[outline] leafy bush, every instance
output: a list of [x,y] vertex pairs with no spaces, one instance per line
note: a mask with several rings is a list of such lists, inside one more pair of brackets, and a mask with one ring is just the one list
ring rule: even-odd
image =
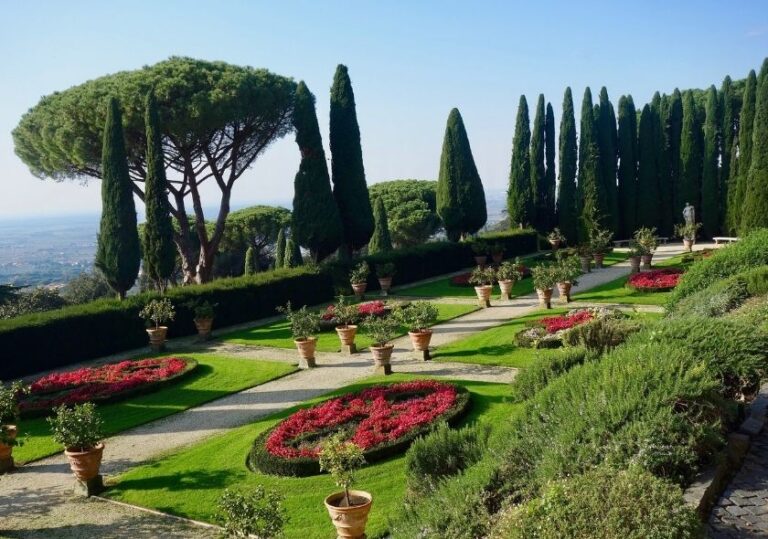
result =
[[54,441],[72,451],[85,451],[93,448],[103,439],[103,423],[93,403],[84,403],[73,407],[61,406],[54,410],[54,416],[47,418]]
[[761,296],[749,299],[746,303],[736,310],[729,313],[728,318],[758,329],[765,333],[768,333],[768,295]]
[[58,290],[42,287],[37,287],[30,291],[26,291],[15,294],[7,302],[0,306],[0,319],[9,319],[35,313],[40,313],[61,308],[69,304],[67,300],[61,296]]
[[604,465],[584,474],[549,484],[542,496],[523,505],[515,507],[506,513],[490,535],[490,539],[591,539],[597,537],[604,539],[692,539],[700,537],[700,523],[694,509],[685,503],[679,488],[636,467],[618,471]]
[[278,307],[276,310],[281,313],[284,313],[291,326],[291,331],[294,339],[299,340],[307,339],[318,333],[320,329],[319,318],[318,314],[309,310],[306,305],[302,306],[299,310],[292,310],[290,301],[288,301],[284,307]]
[[369,316],[365,318],[361,324],[361,328],[364,333],[371,337],[374,346],[379,347],[387,346],[389,342],[396,336],[400,328],[398,316],[389,315],[391,316]]
[[539,355],[530,366],[518,372],[511,386],[513,400],[521,402],[530,398],[556,378],[562,375],[574,367],[583,363],[587,360],[587,351],[582,348],[570,348],[551,352],[545,355]]
[[243,493],[226,489],[222,494],[217,503],[218,511],[215,518],[223,526],[225,535],[231,537],[255,537],[267,539],[278,537],[282,535],[282,531],[288,520],[287,512],[282,504],[284,497],[276,491],[266,489],[261,485],[257,485],[255,489]]
[[685,316],[718,317],[723,315],[741,305],[749,296],[746,280],[742,276],[738,275],[730,278],[718,281],[709,286],[682,299],[676,306],[670,316]]
[[396,313],[398,319],[413,332],[421,331],[426,329],[437,321],[439,314],[437,306],[429,301],[414,301],[398,310]]
[[636,320],[605,317],[596,319],[585,324],[577,326],[563,335],[563,343],[570,346],[582,346],[589,352],[599,355],[605,351],[612,349],[626,341],[629,336],[642,328],[642,324]]
[[106,280],[99,270],[95,269],[89,272],[84,272],[73,278],[62,288],[61,293],[62,297],[71,304],[81,304],[104,298],[109,298],[114,296],[114,292],[109,286]]
[[167,323],[175,319],[175,308],[172,302],[167,298],[163,298],[161,299],[153,299],[148,302],[140,312],[139,316],[144,319],[149,323],[150,321],[154,323],[155,328],[159,328],[161,324]]

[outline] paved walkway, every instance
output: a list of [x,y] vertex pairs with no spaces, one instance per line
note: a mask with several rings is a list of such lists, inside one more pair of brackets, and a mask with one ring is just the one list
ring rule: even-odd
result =
[[[318,353],[317,358],[318,368],[299,372],[130,430],[106,440],[102,473],[113,475],[231,428],[246,424],[266,415],[285,409],[368,376],[372,365],[368,354],[364,353],[351,357],[333,353]],[[56,455],[24,466],[0,479],[0,537],[183,537],[215,537],[215,530],[192,525],[161,514],[151,514],[132,507],[120,506],[100,500],[71,500],[70,496],[73,480],[63,455]],[[492,308],[479,310],[435,327],[432,344],[439,346],[526,314],[539,307],[535,294],[503,302],[496,301]],[[393,370],[433,376],[501,382],[512,381],[516,369],[465,364],[421,362],[410,358],[408,337],[394,341]],[[272,348],[212,343],[207,349],[245,357],[296,362],[296,351]],[[629,274],[629,264],[622,263],[580,277],[575,293]],[[660,261],[680,253],[680,246],[662,246],[655,258]]]

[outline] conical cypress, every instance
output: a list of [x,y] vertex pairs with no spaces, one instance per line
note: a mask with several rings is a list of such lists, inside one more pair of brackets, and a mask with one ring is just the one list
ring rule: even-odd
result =
[[557,225],[555,210],[556,196],[556,149],[557,143],[555,131],[555,119],[552,104],[547,102],[545,125],[545,188],[539,195],[543,199],[539,205],[540,211],[544,213],[545,218],[541,220],[543,230],[549,230],[553,228]]
[[248,276],[254,273],[255,264],[254,263],[254,251],[253,246],[249,246],[246,251],[245,255],[244,268],[244,275]]
[[757,92],[757,80],[755,72],[751,70],[748,75],[744,89],[739,125],[739,150],[738,155],[739,163],[738,168],[739,172],[735,182],[735,188],[731,202],[731,213],[734,218],[732,225],[734,232],[742,233],[741,223],[743,215],[743,207],[747,191],[748,177],[751,161],[753,142],[752,134],[754,125],[756,92]]
[[732,82],[730,77],[726,76],[721,86],[720,99],[721,159],[719,183],[721,193],[720,229],[727,232],[730,227],[729,206],[728,202],[731,183],[730,176],[733,144],[736,132],[736,120],[737,112],[735,106]]
[[384,253],[392,250],[392,244],[388,224],[387,214],[382,197],[376,197],[374,204],[374,215],[375,225],[374,232],[368,245],[368,250],[369,254]]
[[590,233],[595,226],[601,225],[605,216],[605,209],[599,205],[605,198],[600,171],[600,156],[596,130],[595,114],[590,90],[587,86],[583,99],[581,113],[580,130],[577,204],[579,211],[578,242],[583,243],[589,240]]
[[343,230],[337,207],[331,188],[322,141],[315,110],[315,98],[302,80],[297,86],[293,117],[293,123],[296,130],[296,141],[301,153],[301,162],[294,180],[294,193],[292,219],[292,233],[295,241],[308,249],[313,260],[319,262],[335,251],[343,242]]
[[630,238],[637,227],[637,117],[633,100],[631,96],[621,96],[618,105],[618,148],[619,166],[618,170],[619,226],[618,237],[623,238]]
[[[683,93],[683,123],[681,135],[681,168],[680,201],[683,205],[690,203],[697,212],[702,212],[700,203],[702,163],[703,157],[701,126],[693,95],[690,90]],[[700,220],[699,213],[697,213],[697,220]],[[682,207],[677,209],[682,212]]]
[[275,251],[275,269],[277,269],[285,267],[285,260],[286,244],[285,231],[281,228],[278,233],[276,242]]
[[561,231],[570,242],[575,242],[577,238],[578,223],[576,174],[577,170],[577,140],[574,109],[571,89],[567,87],[564,96],[559,138],[559,165],[558,170],[559,174],[557,208],[558,223]]
[[145,190],[146,223],[144,229],[144,270],[160,292],[164,291],[168,280],[172,275],[175,268],[176,251],[173,239],[174,232],[170,213],[171,209],[167,197],[167,184],[157,106],[154,92],[150,92],[145,99],[145,123],[147,144]]
[[283,261],[285,268],[293,268],[301,266],[303,264],[303,260],[300,249],[299,244],[295,242],[292,237],[286,241],[285,250]]
[[654,136],[654,130],[656,122],[655,114],[650,105],[646,104],[642,110],[639,122],[638,139],[638,170],[637,193],[637,227],[657,227],[659,222],[659,198],[657,145]]
[[668,107],[668,99],[666,95],[662,97],[659,92],[655,92],[651,104],[651,108],[653,123],[653,140],[655,159],[655,169],[657,190],[658,196],[656,214],[656,226],[660,234],[666,236],[671,236],[673,232],[674,220],[673,215],[673,198],[672,187],[669,181],[669,157],[663,123],[662,119],[666,116]]
[[752,150],[742,222],[742,231],[748,232],[758,228],[768,227],[768,58],[765,59],[758,81],[754,117]]
[[600,94],[600,100],[597,123],[597,132],[600,157],[601,179],[603,183],[603,187],[600,191],[603,197],[599,204],[604,214],[603,222],[607,228],[615,233],[618,227],[618,214],[617,167],[617,133],[616,118],[614,108],[609,99],[606,88],[602,87]]
[[685,201],[682,201],[680,192],[681,172],[680,151],[683,113],[682,96],[679,90],[675,89],[670,97],[664,122],[665,137],[669,167],[667,178],[669,185],[668,189],[671,194],[671,204],[672,220],[674,224],[679,221],[678,217],[682,211]]
[[530,142],[531,137],[527,101],[523,94],[520,98],[517,114],[516,125],[514,134],[507,201],[507,206],[510,224],[522,227],[530,223],[533,212],[533,199],[531,183]]
[[484,190],[472,154],[467,134],[459,111],[455,108],[449,113],[442,149],[439,174],[436,194],[437,212],[443,222],[448,238],[454,241],[476,232],[486,224],[487,212]]
[[704,125],[704,146],[702,176],[702,206],[701,211],[702,233],[704,237],[710,238],[718,233],[720,219],[719,212],[720,195],[718,185],[718,102],[717,91],[713,84],[707,91],[706,100],[706,117]]
[[138,275],[141,253],[141,249],[138,235],[136,213],[127,160],[120,108],[117,98],[110,98],[108,108],[103,138],[102,155],[102,212],[95,259],[95,266],[99,268],[110,286],[122,300],[133,285]]
[[543,94],[539,94],[533,125],[530,148],[530,161],[531,191],[532,199],[530,220],[536,229],[542,231],[546,230],[546,208],[541,205],[546,202],[545,165],[545,102]]
[[364,171],[359,126],[357,121],[354,94],[346,65],[339,65],[335,74],[330,97],[330,146],[332,157],[332,168],[333,192],[343,227],[347,251],[358,250],[367,244],[373,232],[374,223]]

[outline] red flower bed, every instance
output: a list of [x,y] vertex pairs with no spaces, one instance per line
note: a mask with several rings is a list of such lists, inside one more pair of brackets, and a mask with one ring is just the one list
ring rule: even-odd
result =
[[682,269],[672,268],[660,269],[633,274],[628,280],[628,286],[640,291],[650,292],[671,290],[676,287],[683,272]]
[[[358,304],[358,315],[362,317],[366,317],[371,315],[376,316],[383,316],[386,312],[386,304],[382,301],[377,300]],[[335,306],[330,304],[322,315],[322,320],[327,321],[333,320],[335,316]]]
[[95,367],[91,367],[60,373],[53,373],[38,379],[30,385],[30,393],[23,397],[19,404],[22,413],[42,412],[63,404],[70,405],[85,402],[112,399],[118,396],[122,396],[135,390],[175,378],[193,369],[197,365],[194,360],[170,357],[131,361],[127,360]]
[[586,323],[593,319],[594,315],[589,310],[580,310],[566,315],[546,317],[542,318],[539,322],[545,327],[547,333],[552,334]]

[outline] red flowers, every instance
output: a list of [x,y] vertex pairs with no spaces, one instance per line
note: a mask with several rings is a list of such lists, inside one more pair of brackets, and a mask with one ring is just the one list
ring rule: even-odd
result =
[[[386,312],[386,307],[383,301],[377,300],[358,304],[358,316],[364,317],[372,315],[375,316],[383,316]],[[322,320],[327,321],[333,320],[335,316],[335,306],[330,304],[322,315]]]
[[63,404],[67,405],[111,398],[139,387],[166,380],[191,369],[196,365],[193,361],[174,357],[135,360],[128,360],[90,368],[84,368],[72,371],[50,374],[39,379],[31,384],[29,393],[18,403],[22,412],[44,411]]
[[667,269],[660,269],[634,274],[628,280],[628,286],[637,290],[646,292],[663,291],[670,290],[676,287],[683,272],[683,270],[675,268],[669,268]]
[[578,325],[588,322],[594,318],[593,313],[587,310],[579,310],[565,315],[546,317],[543,318],[539,321],[545,328],[548,334],[553,334],[559,331],[569,329]]
[[327,401],[314,407],[298,411],[277,425],[265,441],[266,450],[272,455],[288,459],[305,457],[314,459],[318,456],[323,439],[329,434],[336,432],[346,432],[349,440],[367,451],[386,443],[396,441],[418,427],[434,422],[453,407],[457,400],[457,389],[452,384],[423,380],[374,387]]

